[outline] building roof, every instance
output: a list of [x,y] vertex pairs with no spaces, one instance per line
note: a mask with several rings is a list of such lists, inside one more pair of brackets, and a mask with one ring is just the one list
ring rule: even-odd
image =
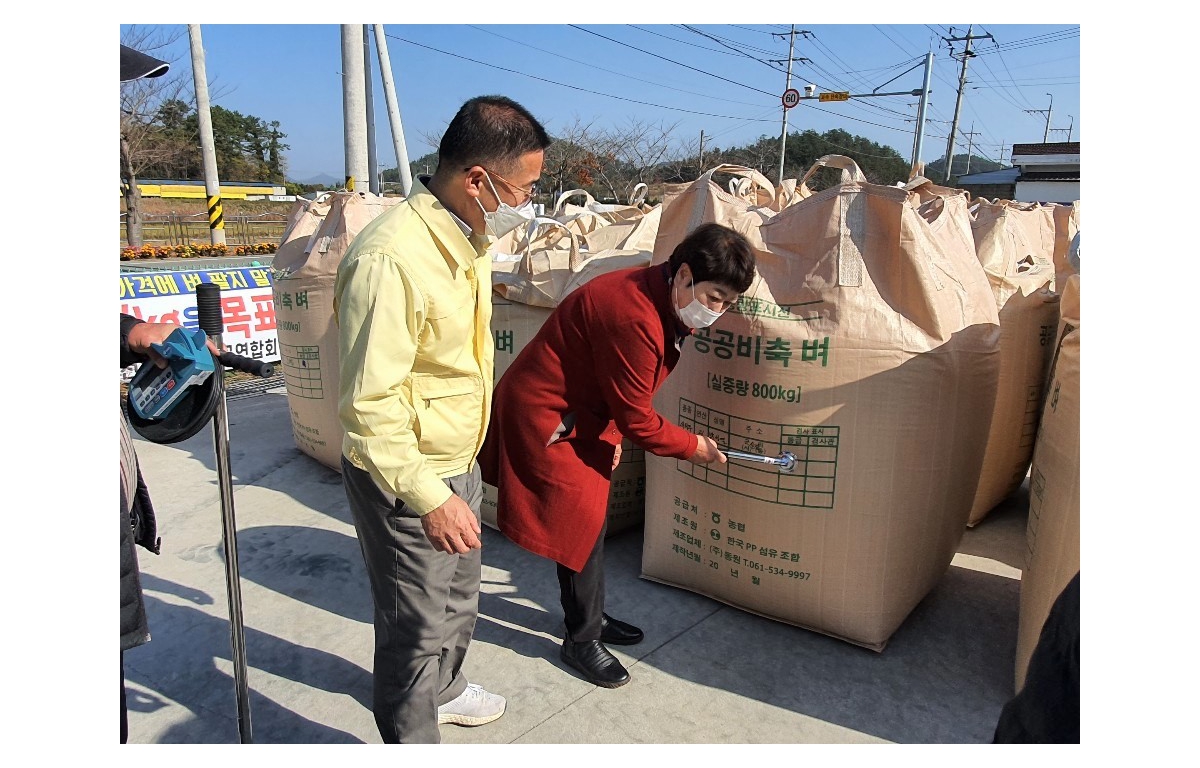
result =
[[957,177],[957,184],[983,185],[988,184],[1014,184],[1021,174],[1020,169],[1014,167],[966,175]]
[[1022,173],[1017,180],[1022,182],[1043,181],[1079,182],[1081,178],[1079,171],[1063,171],[1027,171]]
[[1071,154],[1080,154],[1080,142],[1058,142],[1054,143],[1036,143],[1014,144],[1010,155],[1048,155]]

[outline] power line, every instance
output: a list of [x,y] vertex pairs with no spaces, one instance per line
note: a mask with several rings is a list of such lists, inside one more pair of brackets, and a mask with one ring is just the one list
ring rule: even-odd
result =
[[912,56],[913,54],[902,46],[897,42],[893,39],[877,25],[871,25],[886,38],[899,48],[903,52],[907,55]]
[[617,75],[646,84],[655,85],[676,92],[755,107],[761,106],[761,104],[738,101],[682,89],[675,86],[669,86],[625,73],[601,67],[590,62],[583,61],[530,45],[524,42],[500,34],[485,28],[472,25],[466,25],[472,28],[517,44],[525,48],[535,50],[595,69]]
[[703,32],[688,25],[678,25],[694,33],[713,40],[719,44],[729,49],[736,54],[740,55],[762,64],[776,71],[784,71],[774,64],[757,58],[726,44],[716,37]]
[[759,30],[735,24],[730,24],[729,26],[750,31],[773,36],[773,35],[778,34],[764,30]]
[[[735,120],[748,120],[744,117],[723,115],[685,109],[658,104],[592,90],[577,86],[563,83],[522,72],[443,50],[427,45],[403,38],[388,32],[385,36],[413,45],[484,66],[530,78],[536,80],[579,91],[592,94],[657,108],[717,118]],[[757,120],[763,122],[775,122],[772,120]]]
[[894,65],[858,70],[848,70],[836,73],[837,74],[877,73],[886,73],[890,71],[899,69],[902,67],[916,63],[922,60],[924,56],[918,56]]
[[764,94],[773,98],[777,98],[778,94],[773,93],[726,78],[673,60],[606,36],[576,25],[570,24],[569,26],[578,30],[601,38],[617,44],[643,53],[703,74]]
[[[763,55],[771,56],[778,55],[776,51],[759,47],[754,45],[725,36],[695,30],[719,43],[726,43],[742,47],[748,50],[754,51]],[[692,30],[689,25],[681,24],[672,25],[678,28],[685,28]]]
[[[1065,85],[1077,85],[1081,82],[1077,80],[1059,80],[1043,82],[1026,82],[1025,85],[1035,87],[1042,86]],[[995,84],[989,84],[973,86],[973,88],[985,89],[988,88],[1007,88],[1008,86],[999,83]]]
[[643,32],[650,34],[685,45],[691,46],[707,52],[713,52],[731,56],[738,55],[737,53],[726,50],[700,45],[694,42],[673,37],[641,26],[630,24],[628,26]]
[[[773,115],[778,111],[776,107],[772,107],[755,118],[749,119],[742,123],[712,134],[709,138],[714,139],[717,137],[741,128],[756,120],[768,114]],[[773,122],[773,120],[768,121]]]
[[[1008,76],[1009,80],[1015,87],[1018,95],[1024,100],[1026,108],[1032,106],[1018,86],[1009,69],[1006,61],[1002,54],[998,57]],[[985,60],[980,63],[989,69],[987,71],[992,72],[991,68],[987,64]]]
[[1030,38],[999,46],[996,49],[978,52],[980,56],[989,55],[1043,45],[1073,39],[1079,37],[1079,28],[1072,30],[1061,30],[1065,34],[1055,33],[1047,33],[1055,36],[1042,36]]
[[[843,60],[821,40],[814,34],[811,40],[818,49],[845,68],[850,66]],[[859,75],[855,75],[853,79],[860,84],[863,84],[866,88],[870,88],[870,84],[866,79]]]

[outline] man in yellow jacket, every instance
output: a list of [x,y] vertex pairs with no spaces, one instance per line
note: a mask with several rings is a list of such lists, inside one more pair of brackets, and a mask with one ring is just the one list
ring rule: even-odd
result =
[[384,742],[439,743],[438,724],[481,725],[502,716],[506,700],[468,682],[461,669],[476,622],[481,566],[480,550],[482,485],[476,458],[486,433],[493,381],[489,243],[532,218],[532,196],[550,140],[541,124],[522,106],[503,96],[482,96],[464,103],[440,141],[438,167],[426,185],[416,180],[408,198],[374,220],[355,239],[338,269],[334,294],[340,346],[339,417],[346,432],[342,452],[343,480],[369,577],[375,608],[374,715]]

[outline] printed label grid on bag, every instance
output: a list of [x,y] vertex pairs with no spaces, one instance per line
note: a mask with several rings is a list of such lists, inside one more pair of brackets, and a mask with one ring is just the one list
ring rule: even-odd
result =
[[282,359],[281,364],[289,394],[306,399],[323,399],[323,388],[320,355],[320,347],[313,345],[301,345],[281,344]]
[[698,434],[708,436],[723,448],[773,456],[789,451],[795,455],[796,463],[793,473],[784,473],[774,466],[747,464],[734,460],[724,464],[697,465],[683,460],[677,460],[677,470],[703,482],[739,495],[784,505],[822,509],[833,509],[840,428],[835,426],[811,426],[765,422],[746,419],[720,412],[681,397],[679,408],[679,426]]

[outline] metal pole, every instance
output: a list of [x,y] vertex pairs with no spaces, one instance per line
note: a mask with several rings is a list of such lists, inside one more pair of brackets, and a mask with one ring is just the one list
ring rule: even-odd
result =
[[[784,106],[783,111],[781,138],[780,163],[779,168],[778,182],[781,186],[783,180],[786,145],[788,107]],[[787,72],[785,86],[785,91],[790,88],[791,71],[794,47],[795,25],[792,23],[789,38],[789,52],[787,64]]]
[[343,85],[345,168],[346,177],[345,188],[349,191],[354,191],[356,182],[368,181],[364,188],[369,188],[365,91],[363,39],[361,25],[341,25],[341,42]]
[[957,96],[947,148],[945,163],[945,181],[949,183],[951,176],[954,145],[965,84],[968,62],[971,55],[970,48],[973,26],[972,24],[968,30],[962,62]]
[[375,133],[375,124],[373,106],[372,77],[370,54],[370,25],[363,25],[364,67],[364,81],[367,137],[369,185],[370,191],[375,194],[381,194],[381,184],[379,172]]
[[973,150],[973,136],[977,134],[974,131],[974,123],[972,122],[971,130],[968,134],[968,143],[966,167],[963,175],[969,175],[969,171],[971,159],[971,155]]
[[930,89],[933,65],[933,53],[928,51],[925,62],[923,85],[918,110],[916,132],[916,142],[912,166],[914,176],[922,164],[922,152],[929,93]]
[[380,64],[380,69],[385,95],[403,195],[409,196],[412,184],[412,178],[409,158],[407,152],[393,78],[383,24],[374,24],[376,47]]
[[[251,718],[248,698],[247,671],[235,521],[229,450],[228,416],[224,380],[224,367],[218,364],[214,374],[220,394],[220,402],[214,413],[213,435],[222,511],[222,541],[225,557],[227,591],[230,614],[231,640],[237,701],[239,734],[242,744],[253,743]],[[222,349],[223,320],[219,286],[212,283],[200,283],[196,288],[198,322],[202,330],[212,338],[218,349]]]
[[190,44],[194,84],[208,207],[208,215],[211,245],[220,245],[226,242],[222,207],[220,195],[220,185],[217,168],[214,139],[200,25],[189,23],[188,28]]
[[1070,118],[1070,122],[1068,130],[1068,142],[1070,142],[1072,137],[1073,127],[1073,116],[1069,115]]
[[1044,134],[1043,143],[1048,143],[1048,136],[1051,119],[1053,103],[1053,95],[1047,92],[1046,95],[1050,96],[1050,104],[1047,111],[1046,124],[1046,128]]
[[703,173],[703,162],[704,140],[704,133],[703,128],[700,132],[699,159],[699,167],[698,169],[701,174]]

